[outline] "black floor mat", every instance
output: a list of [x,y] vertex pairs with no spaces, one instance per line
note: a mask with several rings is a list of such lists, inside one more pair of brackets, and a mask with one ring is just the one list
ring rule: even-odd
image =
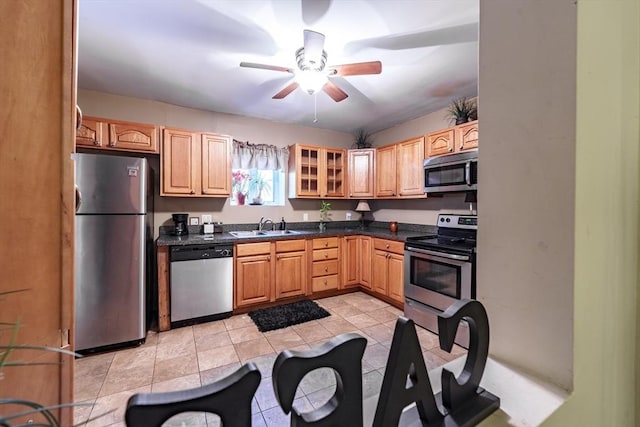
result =
[[304,300],[296,302],[277,306],[253,311],[249,312],[248,314],[261,332],[266,332],[330,316],[330,313],[325,310],[316,303],[310,300]]

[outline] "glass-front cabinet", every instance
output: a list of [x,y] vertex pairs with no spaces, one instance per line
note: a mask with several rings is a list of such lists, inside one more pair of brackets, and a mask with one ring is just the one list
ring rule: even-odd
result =
[[289,168],[289,198],[319,198],[323,197],[334,198],[345,197],[346,173],[346,150],[299,144],[295,144],[290,147]]

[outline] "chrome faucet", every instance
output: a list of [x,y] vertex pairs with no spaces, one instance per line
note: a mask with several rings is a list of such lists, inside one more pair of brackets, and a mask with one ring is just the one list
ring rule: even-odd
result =
[[272,224],[272,229],[275,229],[275,225],[271,219],[262,217],[261,218],[258,225],[258,230],[261,231],[262,231],[265,225],[269,222]]

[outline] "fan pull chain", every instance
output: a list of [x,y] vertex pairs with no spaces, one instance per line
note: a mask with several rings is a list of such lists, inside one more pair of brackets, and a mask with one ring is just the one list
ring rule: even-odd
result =
[[313,123],[317,123],[318,122],[317,115],[317,92],[313,94],[314,100],[314,118]]

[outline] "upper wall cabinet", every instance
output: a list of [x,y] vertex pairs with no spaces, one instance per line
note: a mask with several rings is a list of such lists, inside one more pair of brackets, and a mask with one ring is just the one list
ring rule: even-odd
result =
[[406,198],[425,197],[423,178],[424,174],[423,167],[423,162],[425,155],[424,138],[420,137],[378,148],[376,154],[376,198]]
[[453,153],[471,149],[478,147],[478,120],[466,123],[431,133],[426,135],[427,157]]
[[290,147],[289,168],[289,198],[344,198],[346,194],[346,150],[299,144],[295,144]]
[[375,194],[374,190],[375,170],[375,159],[376,149],[358,149],[356,150],[348,150],[348,197],[360,199],[365,198],[373,198]]
[[98,148],[108,150],[115,150],[135,152],[158,153],[159,129],[156,125],[111,120],[91,117],[84,117],[80,126],[76,134],[76,145],[84,147]]
[[231,137],[223,135],[193,132],[174,129],[164,129],[161,157],[161,179],[162,185],[161,196],[200,197],[229,197],[231,190]]

